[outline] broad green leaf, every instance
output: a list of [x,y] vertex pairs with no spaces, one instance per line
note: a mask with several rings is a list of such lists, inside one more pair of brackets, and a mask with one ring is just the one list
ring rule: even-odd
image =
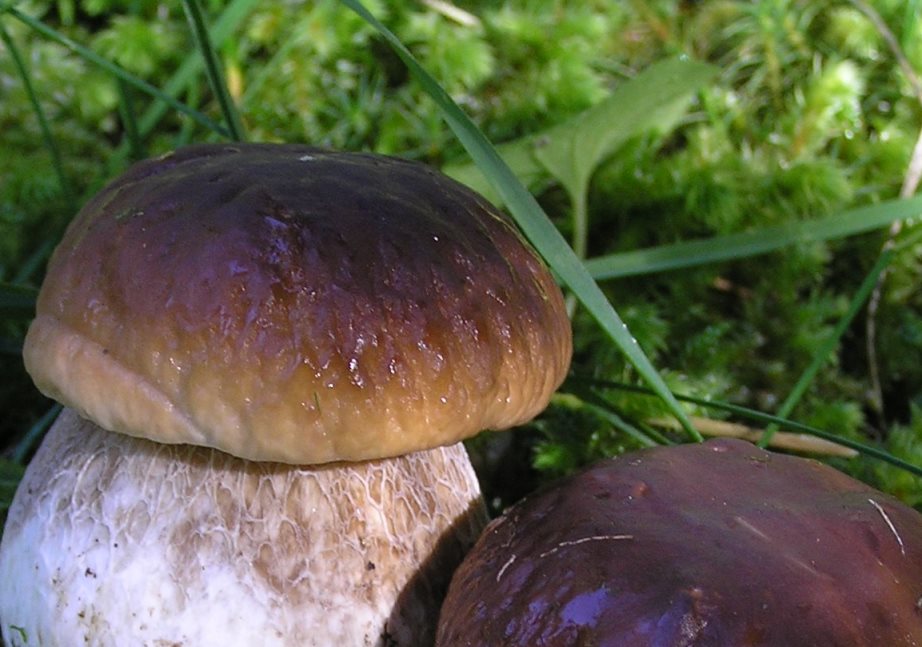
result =
[[671,59],[655,64],[630,81],[618,87],[607,100],[580,115],[572,121],[552,129],[535,142],[535,155],[554,177],[560,181],[573,197],[586,193],[592,174],[599,164],[633,136],[651,130],[669,131],[684,113],[694,93],[713,78],[718,70],[713,66],[687,59]]
[[591,275],[597,280],[609,279],[660,272],[764,254],[791,245],[838,239],[879,229],[897,221],[910,219],[922,213],[922,195],[906,199],[893,200],[851,210],[815,220],[794,222],[750,231],[676,243],[649,248],[618,253],[588,259],[585,264]]
[[[684,114],[694,93],[713,78],[717,70],[713,66],[687,59],[672,59],[657,63],[615,89],[608,98],[573,118],[549,129],[497,147],[498,153],[526,186],[533,186],[540,180],[549,176],[560,182],[574,199],[585,194],[593,173],[602,162],[632,137],[651,131],[663,133],[670,131]],[[497,202],[499,197],[475,165],[466,163],[445,166],[444,172]]]
[[445,91],[418,62],[394,34],[385,27],[357,0],[342,0],[346,5],[361,16],[384,37],[420,84],[438,105],[444,118],[475,163],[493,183],[519,227],[560,278],[571,290],[644,379],[667,404],[670,410],[691,437],[699,441],[703,438],[694,428],[687,416],[613,307],[573,251],[534,198],[522,184],[482,133]]

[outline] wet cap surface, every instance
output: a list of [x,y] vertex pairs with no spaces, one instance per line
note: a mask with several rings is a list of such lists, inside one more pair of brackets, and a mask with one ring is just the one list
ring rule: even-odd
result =
[[560,292],[547,270],[504,217],[476,194],[425,166],[374,155],[334,153],[298,145],[199,145],[135,165],[95,197],[77,216],[52,259],[25,348],[27,367],[40,388],[106,428],[169,443],[191,443],[215,447],[244,458],[300,463],[377,458],[454,442],[488,428],[503,428],[526,421],[540,411],[565,374],[571,353],[569,325]]
[[828,467],[812,461],[768,453],[742,441],[720,440],[701,444],[647,450],[606,461],[524,500],[491,524],[455,574],[440,619],[438,646],[652,646],[889,646],[922,644],[922,517],[912,509]]

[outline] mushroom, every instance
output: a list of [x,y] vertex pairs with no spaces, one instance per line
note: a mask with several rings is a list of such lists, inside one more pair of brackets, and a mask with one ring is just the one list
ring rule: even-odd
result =
[[770,453],[739,440],[722,439],[700,444],[655,448],[603,461],[522,500],[490,525],[456,571],[442,609],[436,643],[438,647],[472,646],[673,645],[897,647],[922,644],[922,517],[915,510],[827,466],[811,460]]
[[0,615],[4,639],[11,645],[408,645],[431,644],[438,608],[452,571],[487,522],[476,478],[460,441],[482,430],[516,426],[541,411],[567,371],[572,344],[563,299],[550,274],[504,216],[473,192],[422,165],[376,155],[337,153],[299,145],[197,145],[137,164],[92,199],[74,220],[51,260],[23,352],[27,368],[40,389],[67,406],[35,455],[13,501],[0,547]]

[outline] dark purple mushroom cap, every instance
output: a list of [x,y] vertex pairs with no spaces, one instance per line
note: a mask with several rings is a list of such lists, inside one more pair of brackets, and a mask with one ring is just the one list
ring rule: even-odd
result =
[[600,463],[520,502],[491,524],[454,576],[441,614],[437,647],[476,646],[744,646],[897,646],[922,644],[922,517],[915,510],[831,468],[813,461],[766,452],[740,440],[716,440],[708,443],[651,449]]
[[336,153],[299,145],[196,145],[134,166],[90,201],[71,225],[51,261],[24,349],[26,366],[40,389],[107,429],[168,443],[186,443],[215,447],[242,458],[302,464],[381,458],[453,443],[488,428],[500,429],[524,422],[542,409],[569,367],[571,334],[562,296],[550,273],[505,217],[477,194],[423,165],[377,155]]

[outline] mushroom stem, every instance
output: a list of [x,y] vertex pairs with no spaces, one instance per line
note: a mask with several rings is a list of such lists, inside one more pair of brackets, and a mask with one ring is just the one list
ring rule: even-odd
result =
[[0,614],[7,643],[19,645],[9,626],[21,627],[31,641],[47,646],[92,642],[102,635],[112,645],[142,644],[417,645],[431,643],[439,606],[452,572],[487,521],[477,482],[462,444],[382,460],[308,467],[246,461],[212,449],[182,445],[165,445],[108,432],[65,408],[31,464],[11,511],[0,552]]

